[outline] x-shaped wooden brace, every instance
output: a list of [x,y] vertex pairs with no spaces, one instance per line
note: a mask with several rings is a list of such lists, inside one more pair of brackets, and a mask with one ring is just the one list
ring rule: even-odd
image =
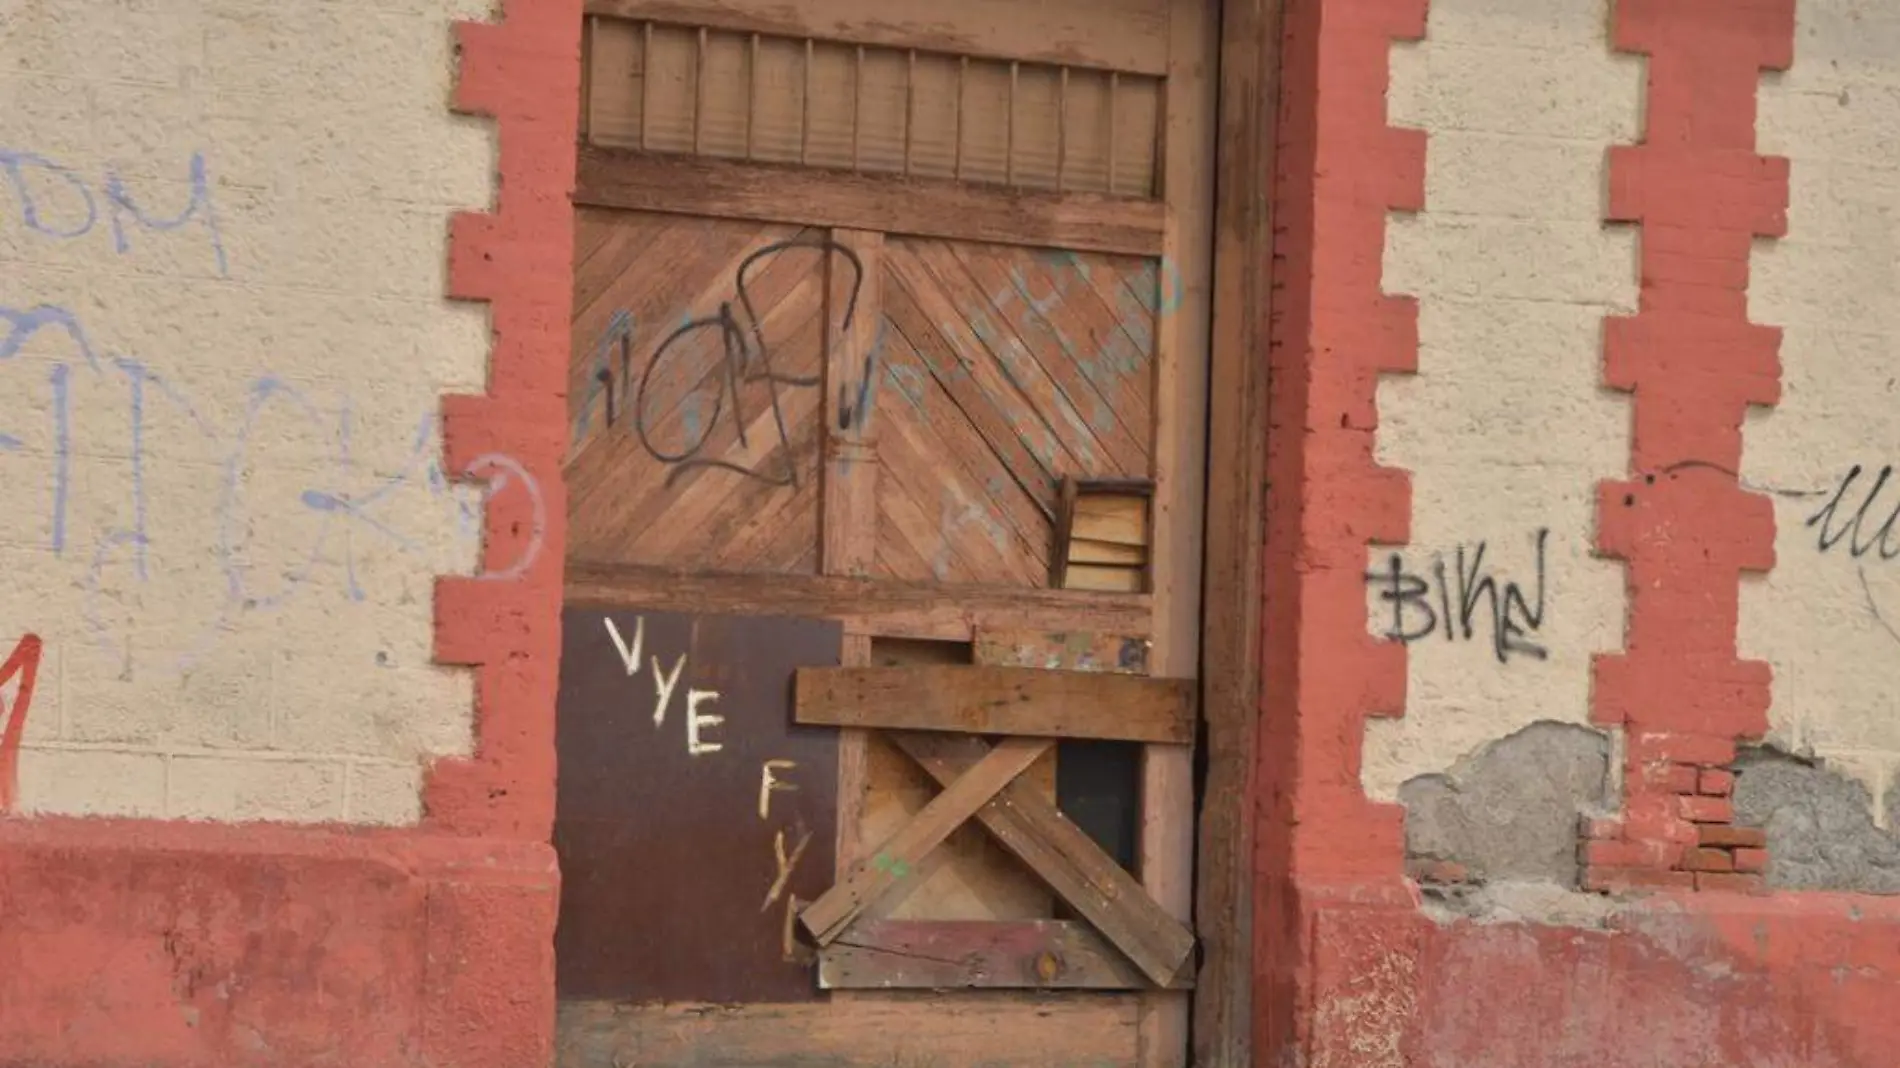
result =
[[800,922],[821,947],[833,943],[870,905],[915,869],[920,859],[972,816],[1158,986],[1169,986],[1186,963],[1195,943],[1192,933],[1150,898],[1140,884],[1056,808],[1052,800],[1017,777],[1053,746],[1053,739],[1009,737],[993,748],[978,737],[941,733],[888,732],[884,734],[945,788],[874,853],[800,914]]

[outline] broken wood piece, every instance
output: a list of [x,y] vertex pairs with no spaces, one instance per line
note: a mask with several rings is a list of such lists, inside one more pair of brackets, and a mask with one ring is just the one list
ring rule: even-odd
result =
[[1104,496],[1090,496],[1085,489],[1076,499],[1070,532],[1072,540],[1088,540],[1146,549],[1150,541],[1148,527],[1148,500],[1140,497]]
[[1134,546],[1077,537],[1071,542],[1068,559],[1072,566],[1089,564],[1139,568],[1147,563],[1146,546]]
[[1071,563],[1066,570],[1064,589],[1118,593],[1132,593],[1141,592],[1147,581],[1145,568],[1129,568]]
[[1053,746],[1050,740],[1013,737],[1002,742],[952,780],[943,780],[944,789],[869,857],[855,865],[847,875],[801,912],[799,921],[821,947],[830,944],[866,908],[913,871],[924,857]]
[[1051,631],[980,626],[973,635],[973,659],[978,665],[1146,675],[1152,642],[1143,636],[1098,633],[1085,631]]
[[[1134,990],[1151,988],[1143,973],[1087,925],[1079,922],[1040,919],[1005,921],[864,920],[852,926],[837,941],[820,952],[819,984],[822,989],[1065,989]],[[1170,989],[1188,989],[1192,983],[1179,978]]]
[[[1169,987],[1189,960],[1195,944],[1193,933],[1150,898],[1142,886],[1044,797],[1022,784],[1010,783],[989,803],[978,809],[975,816],[1007,850],[1021,860],[1138,967],[1155,985]],[[980,738],[896,731],[888,737],[935,779],[948,786],[983,761],[990,749]]]
[[1194,731],[1193,680],[1157,679],[1137,676],[1006,667],[947,665],[915,665],[899,667],[805,669],[796,673],[795,721],[800,724],[967,733],[1123,740],[1167,744],[1190,744]]

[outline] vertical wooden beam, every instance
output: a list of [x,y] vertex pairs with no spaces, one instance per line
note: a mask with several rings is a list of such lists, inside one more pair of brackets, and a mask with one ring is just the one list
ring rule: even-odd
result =
[[1223,0],[1221,17],[1212,320],[1202,706],[1208,752],[1197,871],[1196,927],[1203,953],[1194,1001],[1193,1062],[1198,1068],[1248,1068],[1252,1064],[1253,922],[1255,755],[1260,697],[1267,391],[1267,313],[1271,287],[1274,150],[1278,111],[1280,0]]
[[[864,271],[861,278],[844,255],[835,252],[826,256],[826,320],[823,415],[825,424],[820,511],[820,569],[824,575],[862,577],[870,574],[875,564],[877,459],[873,429],[880,355],[875,351],[882,319],[882,233],[841,229],[831,231],[832,240],[855,253]],[[859,858],[862,815],[868,787],[868,732],[852,729],[840,731],[836,870],[841,879]],[[841,661],[844,666],[868,666],[871,661],[871,637],[865,633],[846,633]]]
[[[1171,0],[1160,188],[1168,211],[1159,281],[1154,410],[1156,414],[1153,582],[1157,614],[1150,669],[1161,677],[1191,677],[1199,674],[1208,361],[1215,89],[1212,68],[1217,49],[1217,0]],[[1183,921],[1192,918],[1194,793],[1192,748],[1151,746],[1143,750],[1140,864],[1144,887],[1165,910]],[[1190,1001],[1182,992],[1155,992],[1143,997],[1139,1031],[1141,1068],[1183,1068],[1188,1059]]]

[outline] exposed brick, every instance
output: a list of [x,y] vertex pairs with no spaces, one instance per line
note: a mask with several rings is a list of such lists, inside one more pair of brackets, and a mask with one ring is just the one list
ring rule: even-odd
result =
[[1725,798],[1718,798],[1694,796],[1686,796],[1678,799],[1679,812],[1683,818],[1695,823],[1728,823],[1734,819],[1734,810],[1732,802]]
[[1681,733],[1633,733],[1628,742],[1629,759],[1634,764],[1661,760],[1708,766],[1726,765],[1732,763],[1736,754],[1734,741],[1730,738]]
[[1587,841],[1580,847],[1580,859],[1588,866],[1610,868],[1637,868],[1650,867],[1667,869],[1677,866],[1684,853],[1683,846],[1665,842]]
[[1766,893],[1765,880],[1759,875],[1728,872],[1695,872],[1693,876],[1695,889],[1703,891],[1719,891],[1745,893]]
[[1642,776],[1644,783],[1673,793],[1692,794],[1697,792],[1700,772],[1692,765],[1669,763],[1653,763],[1644,766]]
[[1725,872],[1735,870],[1735,859],[1728,850],[1713,848],[1697,848],[1688,850],[1684,855],[1682,866],[1689,870],[1699,872]]
[[1758,873],[1767,871],[1769,856],[1766,850],[1758,848],[1738,848],[1733,851],[1735,871],[1750,873]]
[[1596,840],[1610,840],[1620,838],[1624,832],[1622,822],[1612,818],[1590,817],[1585,816],[1579,819],[1579,834],[1586,838]]
[[1766,832],[1759,828],[1712,824],[1698,826],[1699,843],[1706,846],[1745,847],[1758,849],[1766,846]]
[[1721,769],[1705,769],[1699,775],[1698,791],[1704,795],[1725,797],[1732,794],[1735,783],[1735,773]]
[[1611,892],[1634,889],[1668,890],[1673,889],[1687,890],[1696,888],[1696,874],[1691,872],[1645,868],[1606,868],[1590,868],[1584,873],[1583,884],[1585,889],[1598,892]]

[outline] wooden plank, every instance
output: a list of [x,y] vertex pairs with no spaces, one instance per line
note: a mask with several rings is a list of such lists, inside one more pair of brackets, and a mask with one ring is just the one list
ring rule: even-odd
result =
[[1143,255],[1160,253],[1166,215],[1160,202],[1083,193],[1051,193],[980,186],[956,181],[846,172],[689,156],[650,154],[582,145],[579,152],[575,205],[781,222],[1018,245],[1059,247]]
[[1087,996],[971,991],[950,1000],[925,992],[856,996],[841,991],[826,1003],[781,1005],[621,1004],[598,1001],[561,1003],[557,1020],[557,1063],[563,1068],[960,1068],[1132,1068],[1136,1060],[1136,997],[1106,991]]
[[1146,547],[1149,543],[1149,501],[1144,498],[1103,496],[1084,494],[1077,498],[1071,532],[1072,539],[1088,540],[1127,546]]
[[894,835],[801,913],[798,920],[820,946],[829,945],[879,896],[915,871],[920,861],[1000,791],[1052,747],[1052,740],[1011,737],[998,744],[969,772],[950,784]]
[[796,900],[817,897],[832,880],[836,737],[829,731],[800,730],[784,709],[794,665],[836,662],[841,634],[835,623],[646,612],[595,612],[564,610],[556,744],[561,766],[553,839],[562,864],[560,923],[556,935],[558,992],[569,997],[794,1001],[818,996],[808,965],[784,938]]
[[921,665],[897,668],[823,668],[798,672],[794,717],[800,724],[850,727],[1138,741],[1185,746],[1194,739],[1194,685],[1193,681],[1009,667]]
[[[848,729],[839,731],[836,816],[837,826],[835,876],[842,878],[859,858],[862,847],[861,832],[870,784],[870,731]],[[843,638],[840,659],[841,666],[868,666],[872,661],[872,640],[869,635],[846,633]]]
[[778,0],[586,0],[586,13],[800,38],[809,37],[853,43],[1162,75],[1167,69],[1165,0],[1068,0],[1023,4],[1016,0],[959,0],[955,19],[948,18],[937,0],[828,0],[793,4]]
[[[1254,839],[1263,590],[1264,501],[1267,426],[1266,319],[1258,313],[1272,295],[1273,202],[1269,177],[1275,173],[1281,0],[1224,0],[1222,7],[1213,290],[1211,301],[1211,371],[1203,656],[1207,767],[1197,866],[1196,927],[1203,949],[1194,1006],[1192,1063],[1203,1068],[1249,1068],[1254,1062],[1254,893],[1258,873]],[[1291,546],[1271,545],[1269,551],[1292,552]]]
[[1065,589],[1071,590],[1119,593],[1133,593],[1141,591],[1145,584],[1146,569],[1077,564],[1070,564],[1065,571]]
[[[1168,75],[1163,109],[1162,188],[1168,208],[1156,327],[1156,487],[1152,504],[1151,585],[1157,608],[1153,670],[1166,677],[1196,673],[1200,657],[1209,348],[1209,277],[1212,259],[1213,168],[1217,95],[1213,74],[1219,53],[1218,6],[1203,0],[1170,0]],[[1149,747],[1143,754],[1140,868],[1144,887],[1171,916],[1188,918],[1193,906],[1194,793],[1192,753],[1186,749]],[[1179,993],[1159,992],[1145,996],[1142,1026],[1143,1068],[1183,1068],[1188,1062],[1190,1002]]]
[[1139,675],[1147,675],[1151,642],[1146,638],[1075,631],[1055,632],[985,627],[978,630],[973,638],[975,663],[1002,667],[1039,668],[1047,670],[1086,671]]
[[1055,590],[959,587],[953,600],[941,586],[928,583],[899,583],[847,577],[776,574],[715,574],[684,569],[571,560],[566,570],[566,599],[569,605],[751,615],[782,615],[839,620],[851,632],[883,636],[968,641],[977,625],[1008,625],[1047,630],[1083,630],[1144,636],[1151,631],[1150,597],[1143,595],[1104,595]]
[[1078,537],[1072,540],[1069,547],[1069,559],[1072,565],[1084,565],[1093,564],[1132,568],[1143,568],[1147,561],[1146,547],[1087,539]]
[[[1053,989],[1138,990],[1151,986],[1139,970],[1084,923],[1053,920],[1001,921],[881,921],[861,921],[819,953],[819,986],[824,989]],[[1177,980],[1176,989],[1185,988],[1185,980]]]
[[[1154,984],[1168,987],[1192,957],[1195,936],[1180,922],[1172,917],[1127,873],[1037,791],[1025,784],[1013,783],[975,816],[1009,850],[1139,967]],[[980,738],[894,731],[889,737],[939,782],[948,785],[983,758],[989,747]]]

